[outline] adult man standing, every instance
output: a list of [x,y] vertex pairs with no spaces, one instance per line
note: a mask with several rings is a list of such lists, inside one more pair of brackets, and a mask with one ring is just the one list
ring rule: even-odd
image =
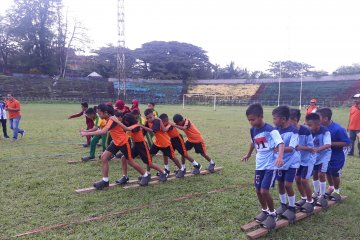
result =
[[350,137],[351,146],[351,150],[350,150],[348,155],[353,156],[354,154],[354,147],[356,139],[358,139],[358,147],[359,157],[360,155],[360,144],[359,139],[356,135],[360,133],[360,94],[355,94],[353,97],[354,101],[354,105],[350,108],[349,120],[348,129]]
[[5,97],[4,97],[0,95],[0,119],[3,131],[4,138],[9,138],[9,136],[7,134],[7,126],[6,128],[7,117],[5,107]]
[[13,141],[16,141],[19,133],[24,137],[25,133],[25,131],[19,128],[19,126],[21,118],[20,108],[21,108],[20,102],[14,98],[11,94],[7,94],[6,109],[8,112],[10,123],[10,127],[13,131]]

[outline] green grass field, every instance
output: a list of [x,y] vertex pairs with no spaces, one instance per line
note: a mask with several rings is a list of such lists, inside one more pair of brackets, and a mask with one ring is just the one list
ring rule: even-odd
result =
[[[83,118],[70,120],[65,119],[68,115],[79,110],[79,105],[61,104],[24,104],[21,127],[27,131],[26,137],[16,142],[0,140],[0,204],[1,208],[0,227],[0,239],[7,239],[24,232],[59,224],[85,220],[91,217],[102,216],[145,205],[149,207],[132,210],[122,215],[105,217],[100,220],[78,224],[39,233],[22,238],[47,239],[246,239],[245,234],[241,231],[240,226],[252,220],[260,208],[253,189],[254,157],[247,163],[241,162],[241,158],[245,153],[249,144],[249,125],[246,119],[244,107],[220,107],[214,112],[211,107],[192,106],[182,110],[181,106],[157,106],[159,113],[165,112],[170,116],[179,112],[188,117],[197,125],[206,141],[209,155],[216,161],[217,165],[225,167],[222,172],[198,177],[187,178],[147,187],[128,190],[118,188],[83,194],[75,194],[75,189],[88,187],[101,178],[100,161],[74,165],[66,164],[70,160],[80,160],[81,156],[87,155],[88,149],[83,149],[80,144],[86,141],[79,136],[78,130],[86,125]],[[359,199],[360,191],[360,157],[350,157],[343,172],[342,193],[349,196],[344,202],[299,223],[272,233],[266,237],[273,239],[359,239],[360,205]],[[111,161],[110,166],[110,181],[113,182],[120,177],[120,162]],[[347,123],[348,109],[335,110],[334,119],[344,125]],[[207,163],[192,151],[192,156],[206,167]],[[173,201],[173,199],[193,194],[192,198],[181,201]],[[223,187],[229,187],[225,191],[216,193],[206,193]],[[271,109],[267,108],[265,117],[269,122]],[[275,188],[272,192],[278,206],[278,195]],[[131,169],[130,176],[134,179],[138,174]],[[161,158],[154,158],[157,162],[161,163]]]

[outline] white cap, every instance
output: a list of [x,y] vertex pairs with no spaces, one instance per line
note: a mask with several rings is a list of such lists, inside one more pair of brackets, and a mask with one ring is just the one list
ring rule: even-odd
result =
[[360,93],[356,94],[352,97],[355,98],[360,98]]

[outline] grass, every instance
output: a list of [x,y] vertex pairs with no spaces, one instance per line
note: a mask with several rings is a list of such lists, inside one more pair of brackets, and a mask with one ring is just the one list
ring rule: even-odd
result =
[[[0,229],[0,239],[6,239],[30,230],[58,224],[84,220],[90,218],[150,204],[149,207],[128,212],[122,215],[106,217],[98,221],[84,223],[35,234],[24,238],[28,239],[236,239],[246,239],[245,234],[240,230],[240,226],[250,221],[259,211],[259,207],[252,184],[255,163],[253,158],[249,163],[242,163],[240,160],[247,150],[249,142],[249,126],[242,107],[220,107],[214,112],[211,107],[191,106],[182,111],[181,106],[157,106],[158,113],[165,112],[171,116],[179,111],[196,123],[206,141],[209,155],[216,161],[217,165],[225,167],[221,173],[173,181],[153,186],[129,190],[118,188],[79,195],[75,193],[75,189],[88,187],[101,178],[100,161],[74,165],[68,165],[67,160],[78,160],[89,151],[79,144],[85,141],[78,135],[78,130],[85,125],[83,118],[67,120],[66,116],[79,110],[79,105],[63,104],[24,104],[21,125],[27,132],[26,137],[16,142],[0,140],[0,204],[1,208]],[[342,192],[350,197],[343,203],[302,222],[272,233],[266,237],[273,239],[359,239],[360,205],[358,198],[360,192],[359,157],[349,157],[343,172]],[[120,162],[110,162],[110,180],[113,182],[120,177]],[[348,109],[335,109],[334,119],[344,125],[347,123]],[[195,193],[203,193],[182,201],[171,200]],[[226,191],[210,194],[206,192],[230,186]],[[270,119],[271,108],[266,108],[266,119]],[[131,169],[130,176],[134,179],[138,174]],[[206,161],[196,156],[196,160],[206,165]],[[273,195],[278,205],[277,192],[273,190]],[[157,157],[156,162],[162,162]],[[190,155],[195,156],[191,150]]]

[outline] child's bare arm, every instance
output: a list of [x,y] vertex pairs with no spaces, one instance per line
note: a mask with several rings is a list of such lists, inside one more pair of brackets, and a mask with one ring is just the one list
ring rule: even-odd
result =
[[246,155],[242,157],[242,161],[248,161],[248,160],[251,156],[252,153],[254,149],[254,146],[251,142],[249,148],[249,149]]

